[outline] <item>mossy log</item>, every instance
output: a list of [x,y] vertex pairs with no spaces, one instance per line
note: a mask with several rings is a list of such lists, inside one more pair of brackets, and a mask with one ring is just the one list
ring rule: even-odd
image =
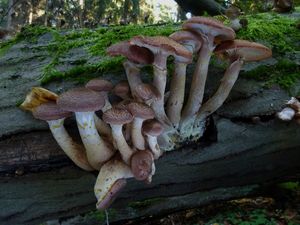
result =
[[[260,187],[282,181],[300,178],[300,127],[294,123],[286,123],[276,119],[275,114],[292,95],[298,94],[300,89],[297,79],[288,91],[275,84],[270,86],[269,82],[253,80],[244,76],[239,79],[226,103],[209,119],[209,125],[203,137],[196,143],[187,143],[181,148],[166,153],[156,164],[157,169],[152,184],[146,184],[130,179],[126,187],[109,210],[110,222],[162,214],[172,211],[195,207],[214,201],[235,198],[259,193]],[[0,224],[38,224],[48,220],[86,213],[95,208],[96,200],[93,193],[93,187],[97,174],[85,172],[75,167],[59,148],[48,129],[47,124],[33,119],[31,114],[20,110],[17,106],[32,86],[40,86],[40,77],[54,57],[48,52],[52,34],[46,33],[33,42],[23,41],[13,44],[1,54],[0,63],[0,191]],[[84,47],[76,46],[61,57],[55,69],[62,71],[78,68],[78,62],[84,61],[86,65],[94,63],[102,58],[90,56]],[[207,99],[216,89],[225,69],[212,62],[205,95]],[[48,89],[60,93],[74,86],[83,85],[71,79],[59,79],[43,85]],[[252,63],[245,66],[242,73],[254,71],[260,64],[270,68],[278,62],[279,58],[273,58],[260,63]],[[101,75],[115,83],[125,78],[123,70],[115,72],[109,71]],[[290,59],[299,68],[299,52],[290,52],[279,57]],[[74,137],[79,137],[74,120],[66,120],[67,127]],[[94,219],[103,219],[101,214],[87,214]],[[89,217],[82,217],[80,224],[88,224]],[[192,73],[194,66],[190,66],[188,74]]]

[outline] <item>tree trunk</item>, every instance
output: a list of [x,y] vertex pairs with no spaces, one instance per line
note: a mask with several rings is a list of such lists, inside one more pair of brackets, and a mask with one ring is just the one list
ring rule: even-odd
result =
[[[294,123],[286,123],[276,119],[275,114],[289,98],[289,93],[276,86],[264,89],[261,82],[249,79],[239,78],[232,91],[228,100],[208,121],[206,132],[198,143],[185,143],[183,147],[164,154],[156,163],[156,172],[150,185],[130,179],[125,189],[116,200],[110,211],[110,221],[114,221],[167,213],[171,211],[195,207],[214,201],[241,197],[257,193],[262,185],[300,178],[300,128]],[[51,34],[45,34],[33,42],[21,42],[15,45],[0,57],[0,125],[0,224],[38,224],[55,218],[73,216],[94,209],[96,201],[93,190],[97,172],[91,173],[82,171],[74,166],[58,146],[51,135],[46,122],[35,120],[30,113],[22,111],[15,106],[33,86],[41,86],[38,79],[52,59],[48,51],[52,38]],[[89,55],[84,46],[67,51],[60,61],[62,68],[74,68],[83,57],[89,65],[103,59]],[[216,68],[210,68],[205,96],[210,96],[217,87],[224,71]],[[58,93],[70,89],[75,83],[64,81],[53,81],[43,87]],[[115,83],[125,78],[124,73],[110,72],[102,76]],[[72,136],[79,138],[74,119],[68,119],[65,124]],[[257,67],[260,63],[254,63],[244,69],[250,70]],[[193,68],[189,67],[188,74],[192,74]],[[299,86],[294,91],[299,92]],[[267,63],[275,62],[271,59]]]
[[202,15],[205,11],[206,12],[210,15],[215,16],[213,15],[218,15],[222,13],[224,13],[225,8],[215,1],[213,0],[175,0],[182,9],[187,12],[191,12],[193,15],[198,16]]

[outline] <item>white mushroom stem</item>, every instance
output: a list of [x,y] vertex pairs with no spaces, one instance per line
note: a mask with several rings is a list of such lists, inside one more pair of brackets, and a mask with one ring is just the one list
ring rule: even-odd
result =
[[296,114],[295,110],[289,107],[287,107],[285,108],[279,112],[277,113],[277,117],[282,120],[285,121],[291,121],[295,115]]
[[209,64],[212,53],[215,47],[213,43],[213,37],[207,37],[204,35],[202,35],[203,39],[202,46],[199,53],[198,58],[195,69],[193,75],[189,94],[187,102],[184,108],[182,113],[181,126],[185,127],[184,126],[184,125],[187,121],[191,120],[192,117],[193,120],[196,113],[197,113],[202,103],[205,87]]
[[198,114],[197,115],[196,121],[199,122],[201,121],[214,112],[222,105],[228,96],[232,88],[238,77],[240,70],[244,63],[244,61],[240,58],[239,58],[232,63],[230,65],[227,69],[216,92],[201,108]]
[[119,151],[124,162],[129,165],[130,164],[130,160],[132,155],[135,151],[128,145],[124,137],[122,130],[122,125],[117,125],[111,124],[112,132],[113,139],[115,140],[117,147]]
[[86,152],[83,146],[78,144],[72,140],[72,139],[67,132],[64,126],[64,119],[59,119],[57,120],[53,120],[47,121],[49,125],[49,127],[53,135],[53,136],[58,144],[70,159],[78,166],[83,169],[87,171],[91,171],[94,170],[90,164],[89,163],[86,154]]
[[112,106],[110,102],[109,101],[108,94],[106,93],[104,94],[103,95],[103,96],[105,100],[105,104],[101,110],[102,111],[104,112],[112,108]]
[[152,107],[155,112],[156,116],[156,118],[166,127],[170,127],[171,123],[165,112],[164,105],[164,97],[167,80],[167,70],[166,66],[167,58],[168,57],[158,54],[155,56],[155,60],[153,68],[154,72],[153,83],[154,87],[156,87],[160,95],[161,96],[157,99],[158,100],[153,102],[151,107]]
[[80,135],[83,143],[86,149],[88,161],[95,169],[99,170],[104,162],[105,162],[109,159],[110,159],[114,152],[112,149],[110,149],[99,135],[95,126],[94,119],[94,112],[75,112],[76,119]]
[[175,62],[175,67],[170,86],[170,95],[168,99],[167,106],[167,115],[170,120],[174,126],[176,128],[177,128],[180,121],[181,115],[181,111],[183,106],[185,89],[186,77],[186,71],[187,63]]
[[154,156],[154,159],[158,159],[162,154],[162,152],[159,146],[157,141],[157,137],[155,136],[150,135],[146,134],[145,133],[149,147],[151,150]]
[[111,189],[112,189],[114,184],[120,179],[123,179],[132,178],[133,176],[132,172],[130,167],[120,160],[118,159],[114,159],[105,163],[101,168],[96,181],[94,188],[94,192],[97,199],[97,208],[106,208],[111,200],[111,199],[115,197],[116,196],[109,196],[112,194],[117,194],[115,193],[111,193]]
[[136,117],[133,119],[131,131],[132,142],[134,146],[135,147],[140,150],[145,150],[145,142],[144,138],[142,134],[142,127],[144,120],[144,119],[137,117]]
[[94,116],[93,114],[95,125],[97,130],[100,134],[108,137],[111,136],[111,129],[109,125],[107,124],[102,120],[94,113]]
[[124,62],[123,65],[124,66],[129,85],[131,90],[131,92],[134,98],[136,99],[137,97],[135,93],[135,89],[138,85],[142,84],[142,81],[140,75],[140,68],[135,64],[127,60],[127,61]]

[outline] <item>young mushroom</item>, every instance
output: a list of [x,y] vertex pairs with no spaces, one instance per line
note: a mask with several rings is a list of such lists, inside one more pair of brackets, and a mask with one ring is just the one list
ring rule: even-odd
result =
[[124,109],[114,107],[109,110],[103,113],[103,120],[111,126],[112,130],[112,134],[113,138],[115,141],[118,149],[124,162],[129,165],[131,157],[135,150],[130,147],[127,143],[125,138],[124,137],[122,129],[123,125],[129,123],[133,120],[133,117],[131,113]]
[[71,112],[61,110],[55,102],[47,102],[37,106],[33,112],[33,116],[37,119],[46,121],[49,125],[50,130],[54,138],[58,144],[61,148],[72,161],[78,166],[83,169],[87,171],[92,171],[93,169],[89,163],[86,154],[86,152],[83,146],[78,144],[74,141],[72,139],[69,135],[64,126],[64,122],[65,118],[72,116]]
[[114,152],[111,148],[109,148],[102,138],[99,135],[96,129],[94,121],[94,115],[95,111],[100,110],[104,105],[104,98],[96,92],[86,88],[74,88],[60,95],[57,101],[58,106],[62,109],[66,111],[70,111],[75,113],[76,120],[80,135],[83,143],[86,149],[88,161],[95,169],[99,170],[103,163],[110,159]]
[[138,151],[135,153],[133,155],[131,159],[131,170],[134,176],[137,180],[143,181],[147,180],[151,182],[151,178],[155,171],[154,158],[152,153],[148,150],[144,150],[142,151]]
[[124,100],[128,100],[133,98],[132,97],[131,95],[129,83],[126,81],[121,81],[114,86],[116,87],[114,87],[112,92],[117,96]]
[[153,55],[151,51],[150,51],[146,48],[140,47],[136,45],[130,45],[129,41],[122,41],[111,46],[107,49],[107,53],[111,56],[116,56],[121,55],[126,57],[127,59],[123,64],[131,91],[133,98],[136,99],[135,89],[138,85],[142,83],[141,77],[141,67],[148,64],[152,64],[153,60]]
[[187,102],[182,112],[182,117],[180,123],[180,134],[186,133],[193,123],[196,115],[202,104],[208,70],[210,59],[215,48],[217,43],[221,41],[229,40],[233,40],[235,37],[235,33],[232,28],[226,26],[221,22],[212,18],[204,17],[193,17],[186,21],[182,26],[184,30],[188,30],[197,33],[202,39],[202,45],[200,51],[198,55],[198,59],[196,65],[193,75],[189,94]]
[[145,121],[142,128],[143,130],[143,134],[146,136],[148,145],[152,152],[154,156],[154,159],[158,159],[163,153],[158,144],[157,137],[162,134],[163,130],[163,128],[162,124],[158,121],[154,119],[146,121]]
[[175,60],[179,62],[188,62],[192,60],[192,54],[184,47],[170,38],[162,36],[151,37],[141,36],[137,36],[130,39],[130,44],[135,45],[149,49],[154,55],[153,70],[154,70],[153,85],[159,90],[160,97],[157,101],[153,102],[152,107],[154,110],[157,118],[163,125],[167,127],[171,127],[172,125],[170,121],[165,112],[164,105],[164,97],[167,80],[167,60],[168,56],[174,56]]
[[134,177],[130,167],[125,163],[118,157],[114,157],[103,165],[100,170],[94,187],[94,191],[97,201],[96,208],[100,210],[107,209],[111,204],[116,197],[119,192],[123,189],[126,184],[126,179]]
[[231,64],[226,70],[224,75],[218,88],[216,92],[200,109],[197,115],[196,121],[195,125],[206,119],[205,118],[217,110],[224,102],[228,96],[234,84],[237,79],[244,62],[257,61],[265,59],[271,57],[272,53],[270,49],[265,46],[261,44],[247,41],[243,40],[236,40],[232,41],[228,41],[221,44],[216,48],[215,53],[229,59]]
[[[188,63],[175,61],[174,70],[171,81],[170,86],[170,94],[167,103],[167,115],[171,121],[174,127],[177,128],[179,124],[181,116],[182,106],[183,108],[185,90],[186,78],[186,70]],[[191,32],[187,31],[178,31],[168,36],[172,39],[183,45],[186,48],[192,53],[197,53],[200,48],[202,43],[201,38]]]
[[155,114],[152,108],[145,104],[143,103],[133,102],[129,104],[128,105],[128,109],[130,112],[134,117],[132,124],[131,136],[133,145],[138,149],[140,150],[144,150],[145,148],[145,142],[144,138],[142,134],[142,126],[144,121],[149,119],[153,119],[155,115]]
[[151,106],[153,102],[158,100],[160,97],[160,95],[156,87],[155,88],[152,84],[142,83],[136,87],[135,92],[139,99],[146,104],[150,106]]
[[[112,83],[108,81],[103,79],[96,78],[91,80],[85,85],[85,87],[94,91],[98,93],[103,96],[104,100],[105,100],[105,104],[101,110],[102,112],[106,111],[111,108],[111,105],[108,98],[108,92],[112,90],[113,86],[113,84]],[[95,112],[94,117],[96,127],[100,134],[104,135],[108,137],[111,136],[111,131],[110,127],[99,118]]]

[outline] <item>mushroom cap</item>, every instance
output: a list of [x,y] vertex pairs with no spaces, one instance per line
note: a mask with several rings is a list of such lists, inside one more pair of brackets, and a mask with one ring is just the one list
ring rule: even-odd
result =
[[208,34],[213,36],[219,40],[221,41],[232,40],[234,39],[236,35],[233,29],[224,25],[222,22],[217,20],[213,18],[204,17],[196,16],[198,17],[193,17],[186,21],[182,26],[183,30],[188,30],[196,32],[198,34]]
[[117,96],[121,97],[122,99],[125,96],[130,95],[130,87],[128,81],[120,81],[118,84],[117,83],[113,89],[113,93]]
[[102,117],[103,121],[104,121],[107,123],[116,125],[120,125],[124,124],[129,123],[133,120],[133,118],[132,114],[128,111],[124,109],[116,108],[114,107],[104,112]]
[[100,95],[96,92],[90,89],[82,87],[78,88],[74,88],[60,95],[57,100],[57,105],[63,110],[74,112],[82,112],[95,111],[99,110],[104,106],[105,102],[105,101],[102,95]]
[[120,42],[110,46],[107,50],[107,54],[111,56],[116,56],[121,55],[125,57],[131,61],[135,63],[142,64],[152,64],[154,60],[154,56],[152,52],[149,49],[135,45],[130,45],[130,41],[124,41]]
[[179,43],[185,46],[192,46],[194,50],[194,52],[198,52],[200,49],[202,44],[202,40],[196,35],[193,33],[189,31],[179,30],[181,31],[177,31],[170,35],[169,37]]
[[144,134],[156,137],[160,135],[164,130],[163,126],[160,122],[155,119],[150,120],[146,121],[143,124],[143,125],[142,129]]
[[149,106],[143,103],[137,102],[130,102],[132,103],[128,104],[128,109],[133,116],[136,117],[144,119],[153,119],[155,115],[155,113],[153,109]]
[[122,101],[115,104],[112,106],[115,108],[123,109],[128,110],[128,106],[130,102],[131,104],[132,100],[126,99],[122,100]]
[[145,180],[151,175],[152,171],[152,166],[154,158],[153,157],[152,153],[148,150],[140,150],[133,154],[133,155],[131,159],[131,169],[133,174],[136,179],[141,181]]
[[153,52],[153,54],[158,54],[158,53],[167,55],[167,56],[171,55],[174,56],[175,60],[182,62],[190,63],[192,60],[192,53],[188,51],[185,47],[168,37],[164,36],[157,36],[153,37],[145,36],[135,36],[130,40],[130,44],[135,45],[146,48]]
[[46,102],[36,107],[34,111],[33,112],[33,116],[37,119],[48,121],[52,120],[56,120],[72,116],[72,112],[61,110],[55,102]]
[[236,40],[232,41],[227,41],[222,43],[218,46],[216,47],[215,52],[217,55],[228,56],[230,57],[235,56],[240,56],[245,61],[257,61],[262,60],[268,58],[272,56],[272,50],[263,45],[258,43],[257,43],[244,40]]
[[150,100],[153,99],[159,99],[161,95],[160,94],[156,87],[155,88],[152,84],[142,83],[135,88],[135,92],[138,96],[139,97],[144,101]]
[[84,86],[87,88],[97,92],[108,92],[112,90],[113,88],[113,84],[109,81],[108,81],[104,79],[96,78],[91,80]]
[[113,184],[109,191],[102,200],[103,201],[97,202],[96,207],[96,208],[100,210],[107,209],[112,203],[116,198],[118,195],[123,189],[126,186],[127,182],[125,178],[123,178],[116,180]]

